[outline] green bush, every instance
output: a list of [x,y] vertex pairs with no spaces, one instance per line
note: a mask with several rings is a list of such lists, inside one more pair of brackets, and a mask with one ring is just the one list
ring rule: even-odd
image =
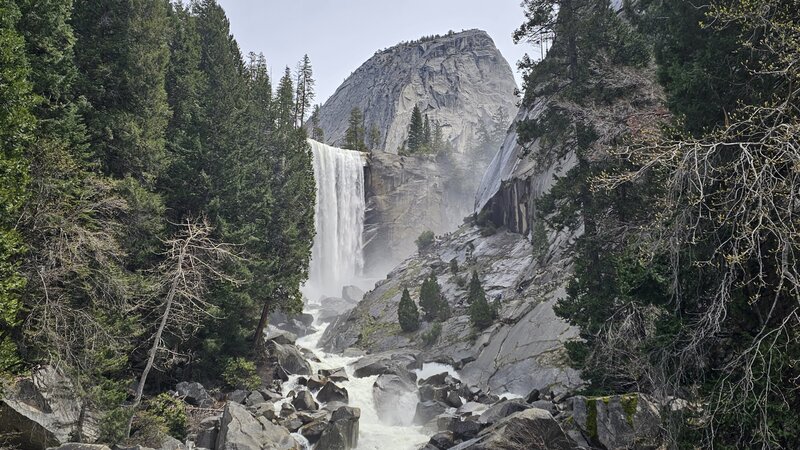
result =
[[222,378],[226,385],[234,389],[238,389],[253,390],[257,388],[261,385],[261,379],[257,374],[255,364],[242,357],[235,357],[227,360],[222,374]]
[[435,322],[429,330],[422,334],[422,339],[425,344],[429,346],[434,344],[440,338],[442,328],[441,323]]
[[161,419],[170,435],[181,440],[185,439],[188,429],[188,417],[186,411],[186,404],[180,399],[172,396],[166,393],[162,393],[148,402],[147,412],[152,415]]
[[419,251],[422,251],[432,245],[435,237],[433,231],[428,230],[421,233],[418,237],[415,242]]
[[419,327],[419,312],[416,305],[410,296],[408,289],[404,289],[398,307],[398,320],[403,331],[407,332],[416,331]]

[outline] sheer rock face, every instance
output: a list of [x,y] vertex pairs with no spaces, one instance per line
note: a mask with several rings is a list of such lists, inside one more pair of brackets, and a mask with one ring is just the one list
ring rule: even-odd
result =
[[457,153],[467,153],[480,123],[488,123],[491,114],[502,108],[510,115],[516,110],[515,83],[512,70],[487,33],[480,30],[470,30],[436,38],[401,44],[377,53],[348,77],[320,109],[320,126],[324,131],[327,143],[342,146],[350,112],[356,106],[364,112],[364,123],[368,130],[374,123],[382,132],[379,149],[395,154],[406,140],[412,111],[415,104],[432,122],[437,121],[443,127],[444,137],[452,143]]

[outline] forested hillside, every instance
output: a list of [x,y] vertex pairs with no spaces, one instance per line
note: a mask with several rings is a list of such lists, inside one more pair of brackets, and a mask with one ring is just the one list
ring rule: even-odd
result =
[[189,7],[165,1],[4,0],[0,1],[0,207],[0,370],[4,378],[24,373],[36,365],[53,364],[65,371],[76,384],[75,396],[97,412],[103,442],[118,442],[134,409],[122,406],[132,382],[137,396],[183,379],[218,381],[224,370],[252,366],[267,312],[277,309],[297,312],[303,307],[299,286],[306,279],[314,228],[314,183],[305,131],[297,126],[295,97],[306,100],[305,85],[297,89],[288,70],[274,91],[263,55],[242,56],[222,8],[213,0],[196,1]]

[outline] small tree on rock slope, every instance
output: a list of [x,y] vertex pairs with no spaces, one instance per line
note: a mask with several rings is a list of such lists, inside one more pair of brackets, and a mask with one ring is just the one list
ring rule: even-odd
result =
[[476,271],[473,271],[468,290],[469,315],[471,323],[479,329],[484,329],[491,325],[497,317],[497,310],[493,305],[489,304],[486,298],[485,292],[481,284]]
[[408,289],[404,289],[401,298],[398,308],[398,319],[402,330],[406,332],[415,331],[419,328],[419,312],[416,305],[410,296]]

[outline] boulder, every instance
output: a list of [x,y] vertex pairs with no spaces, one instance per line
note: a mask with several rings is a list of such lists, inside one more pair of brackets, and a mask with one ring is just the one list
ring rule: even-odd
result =
[[282,330],[272,326],[270,326],[265,330],[264,339],[266,341],[273,341],[279,344],[284,345],[294,345],[297,339],[297,335],[291,332],[284,330]]
[[379,417],[382,422],[392,425],[410,425],[413,418],[412,411],[414,411],[417,401],[416,387],[414,383],[403,377],[392,374],[383,374],[378,376],[373,385],[373,397],[376,409]]
[[454,446],[451,450],[485,450],[508,449],[553,450],[570,450],[575,448],[558,423],[549,412],[539,409],[531,408],[513,414],[501,420],[492,426],[481,431],[478,437]]
[[327,381],[327,380],[320,375],[312,375],[307,381],[306,385],[311,392],[317,391],[323,387]]
[[304,425],[297,431],[308,440],[312,444],[317,442],[320,438],[325,429],[328,427],[328,420],[317,420]]
[[272,423],[263,417],[255,418],[242,406],[233,402],[227,402],[224,409],[220,425],[220,429],[216,443],[215,450],[300,450],[299,446],[287,430]]
[[296,410],[303,411],[314,411],[320,409],[312,394],[307,390],[303,390],[298,393],[292,401],[292,405]]
[[303,421],[295,414],[293,414],[281,421],[281,425],[287,429],[291,432],[296,432],[303,425]]
[[419,397],[421,401],[429,401],[433,400],[436,401],[445,402],[450,391],[447,386],[442,386],[421,385],[419,388]]
[[320,369],[319,374],[323,376],[332,381],[339,382],[346,381],[350,381],[344,368],[340,366],[339,368],[329,369]]
[[274,359],[287,374],[308,375],[312,375],[311,367],[298,348],[290,344],[280,344],[274,341],[268,341],[267,346],[270,357]]
[[420,385],[437,386],[439,387],[444,386],[453,386],[462,384],[460,381],[454,378],[447,372],[443,372],[424,379],[421,379],[419,383]]
[[171,436],[165,436],[163,439],[159,450],[187,450],[187,446],[183,443],[177,439]]
[[662,431],[660,412],[656,404],[643,394],[629,394],[606,397],[587,398],[582,396],[576,396],[572,398],[572,416],[576,425],[591,441],[598,442],[607,449],[627,448],[639,450],[659,448],[664,442],[664,435]]
[[530,402],[530,406],[535,408],[542,409],[546,410],[555,416],[558,412],[558,408],[557,408],[556,404],[551,401],[547,400],[536,400],[538,401]]
[[215,447],[221,422],[221,416],[213,416],[202,419],[198,426],[198,431],[194,441],[196,447],[210,449],[214,449]]
[[347,450],[356,448],[358,444],[359,421],[360,417],[360,409],[351,407],[343,406],[333,412],[329,424],[322,433],[316,448],[330,450]]
[[347,404],[349,401],[349,396],[347,390],[338,386],[331,381],[328,381],[317,394],[317,399],[321,402],[327,403],[328,402],[341,402]]
[[417,352],[413,351],[402,350],[394,352],[386,352],[364,356],[353,365],[353,375],[360,378],[363,377],[385,374],[392,374],[404,377],[412,382],[416,382],[416,374],[410,371],[422,368],[422,363],[418,356]]
[[214,405],[214,400],[205,389],[203,385],[197,382],[179,382],[176,387],[176,391],[178,396],[183,398],[188,404],[204,408],[208,408]]
[[0,422],[2,429],[9,437],[4,444],[18,447],[24,450],[54,447],[74,439],[77,434],[87,441],[94,441],[99,434],[92,420],[81,420],[83,405],[75,396],[76,389],[73,383],[62,371],[51,366],[43,366],[34,372],[31,377],[17,381],[14,385],[5,390],[0,400]]
[[509,400],[501,401],[491,406],[483,412],[481,413],[478,421],[483,424],[492,424],[514,413],[531,408],[523,399],[514,399]]
[[260,417],[264,417],[269,420],[275,419],[276,415],[274,404],[273,402],[266,401],[261,403],[248,407],[248,411],[256,418]]
[[486,405],[476,402],[468,401],[457,409],[457,413],[461,415],[467,415],[480,414],[488,409]]
[[419,425],[423,425],[429,422],[441,414],[447,411],[448,407],[446,404],[436,401],[426,401],[424,402],[419,402],[416,406],[416,410],[413,423]]
[[525,398],[526,402],[531,403],[540,400],[540,391],[537,389],[533,389]]
[[476,437],[482,428],[481,424],[476,421],[467,419],[468,420],[461,420],[452,422],[450,431],[452,431],[456,439],[467,440]]
[[57,447],[52,447],[47,450],[111,450],[108,446],[100,444],[69,443],[61,445]]
[[445,400],[445,403],[452,407],[457,408],[461,407],[463,404],[463,402],[456,391],[449,391]]
[[262,394],[258,391],[252,391],[245,399],[244,404],[247,406],[253,406],[265,402],[266,400]]
[[458,416],[448,413],[443,413],[436,417],[437,431],[441,432],[446,431],[452,431],[455,422],[462,420]]
[[455,443],[455,439],[453,433],[450,431],[442,431],[432,436],[428,443],[428,445],[435,449],[440,450],[446,450],[452,447]]
[[358,303],[363,299],[365,292],[357,286],[350,285],[342,287],[342,298],[350,302],[354,303]]
[[248,391],[238,389],[232,392],[231,392],[226,395],[226,400],[241,404],[244,404],[246,400],[249,395]]

